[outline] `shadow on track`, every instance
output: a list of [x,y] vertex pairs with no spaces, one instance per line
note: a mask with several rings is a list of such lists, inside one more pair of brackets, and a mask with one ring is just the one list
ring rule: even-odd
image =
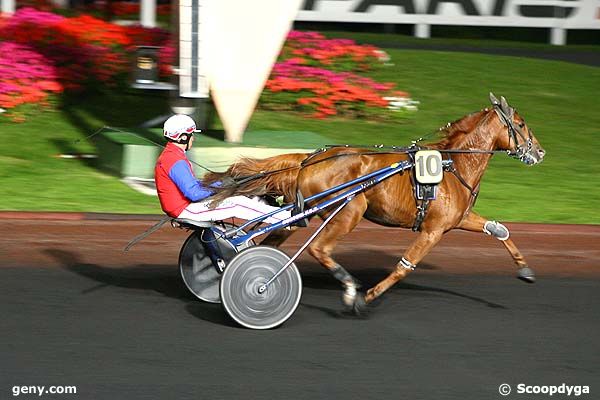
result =
[[[109,268],[94,264],[87,264],[82,262],[76,253],[57,249],[46,249],[45,253],[59,261],[64,269],[99,283],[81,291],[82,296],[107,287],[116,287],[139,290],[150,290],[186,303],[185,308],[188,313],[197,318],[213,324],[239,328],[227,315],[220,304],[206,303],[198,300],[187,290],[180,277],[177,269],[170,266],[161,266],[145,264],[124,268]],[[338,307],[330,308],[326,306],[306,303],[306,295],[300,305],[305,308],[318,311],[336,319],[367,318],[387,297],[401,295],[404,290],[421,292],[438,293],[462,298],[494,308],[507,309],[503,305],[491,302],[481,298],[443,288],[400,282],[396,288],[370,307],[370,312],[359,317],[345,311],[340,302]],[[304,287],[320,290],[340,291],[331,296],[341,296],[341,286],[327,273],[318,271],[319,266],[314,263],[304,263],[300,266]],[[356,271],[355,276],[366,286],[381,279],[387,275],[388,270],[372,268],[364,271]]]
[[178,270],[170,266],[140,265],[124,268],[109,268],[94,264],[87,264],[82,262],[75,253],[57,249],[46,249],[45,253],[59,261],[64,269],[98,282],[98,284],[82,291],[81,294],[87,294],[110,286],[141,290],[151,290],[162,294],[166,296],[187,302],[195,298],[188,292],[179,275]]
[[[371,304],[368,309],[370,314],[388,299],[393,296],[401,296],[405,293],[411,293],[420,292],[438,294],[461,298],[476,303],[482,304],[486,307],[500,309],[508,309],[506,306],[486,300],[486,299],[459,292],[454,290],[426,285],[422,285],[404,282],[399,282],[394,289]],[[320,267],[315,263],[304,263],[298,267],[302,272],[303,287],[307,288],[340,291],[333,296],[341,297],[342,289],[338,282],[333,279],[328,273],[322,272],[305,272],[309,268],[313,270]],[[382,279],[390,272],[384,269],[372,269],[365,271],[353,271],[353,275],[362,283],[362,287],[368,287]],[[340,300],[339,308],[330,308],[325,306],[307,303],[304,298],[300,305],[306,308],[322,312],[333,318],[344,319],[353,317],[354,316],[344,311]],[[437,269],[434,265],[426,269],[434,270]],[[360,317],[368,317],[368,314]]]
[[245,329],[233,321],[226,313],[221,304],[216,304],[206,303],[199,300],[194,302],[189,302],[185,307],[186,311],[193,316],[201,320],[211,323],[230,327],[234,328]]
[[399,290],[421,291],[445,294],[462,298],[475,302],[479,303],[491,308],[508,309],[508,308],[500,304],[491,302],[479,297],[472,296],[461,293],[451,290],[429,286],[412,284],[408,283],[398,285]]
[[98,284],[81,291],[83,295],[108,287],[116,287],[139,290],[149,290],[157,292],[168,297],[180,300],[186,303],[185,307],[186,311],[195,317],[207,322],[232,327],[240,327],[226,315],[220,304],[205,303],[194,297],[185,286],[179,275],[178,269],[173,268],[172,266],[140,265],[124,268],[109,268],[94,264],[87,264],[82,262],[75,253],[57,249],[46,249],[45,253],[59,261],[64,269],[79,275],[98,282]]

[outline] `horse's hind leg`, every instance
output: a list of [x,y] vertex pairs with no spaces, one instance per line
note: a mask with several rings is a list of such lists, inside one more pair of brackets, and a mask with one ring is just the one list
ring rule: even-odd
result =
[[364,300],[369,303],[380,296],[393,285],[407,276],[423,258],[439,241],[443,234],[443,230],[436,230],[434,231],[422,231],[414,242],[408,248],[405,252],[401,261],[396,266],[395,270],[384,279],[372,288],[368,290]]
[[356,226],[361,219],[367,207],[366,201],[364,197],[359,195],[352,201],[336,216],[329,223],[311,244],[308,249],[309,253],[323,265],[335,278],[341,282],[344,289],[344,293],[342,299],[345,306],[352,308],[358,313],[362,304],[364,304],[362,296],[357,293],[358,281],[344,268],[331,257],[331,254],[336,245],[339,238],[348,233]]
[[471,211],[467,217],[459,224],[458,228],[461,229],[474,232],[482,232],[495,237],[501,241],[510,254],[518,268],[517,277],[522,280],[529,283],[535,282],[535,276],[534,272],[527,264],[524,257],[509,237],[509,231],[505,226],[497,222],[487,220],[476,213]]

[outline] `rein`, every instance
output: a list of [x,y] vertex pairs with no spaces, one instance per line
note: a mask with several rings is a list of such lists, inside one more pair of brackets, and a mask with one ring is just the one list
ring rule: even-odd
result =
[[[436,133],[433,132],[412,142],[411,146],[407,147],[376,145],[369,145],[365,146],[357,145],[328,145],[309,154],[298,166],[294,166],[271,171],[262,171],[257,174],[241,178],[235,179],[233,185],[238,186],[254,180],[270,175],[296,169],[300,169],[335,158],[347,156],[403,154],[410,155],[428,146],[419,146],[417,143]],[[518,158],[522,161],[526,161],[530,156],[530,152],[533,146],[530,130],[526,139],[520,128],[517,128],[512,121],[514,113],[514,109],[509,106],[504,98],[500,102],[490,94],[494,110],[502,122],[507,128],[510,143],[511,139],[516,144],[513,150],[437,149],[440,153],[453,154],[490,154],[503,153],[508,155],[509,157]],[[312,162],[309,161],[320,154],[325,152],[330,149],[342,147],[350,149],[365,148],[372,147],[377,150],[382,149],[390,151],[372,151],[345,153],[341,153]],[[472,188],[453,167],[450,171],[470,192],[474,199],[478,193],[477,188]],[[526,149],[518,142],[517,136],[521,137],[523,144],[527,143]],[[451,126],[450,122],[447,126]]]
[[[325,145],[326,149],[317,150],[322,152],[330,148],[337,148],[341,147],[348,148],[363,148],[370,147],[393,150],[394,151],[382,152],[356,153],[346,153],[360,155],[367,154],[367,155],[374,154],[407,154],[416,152],[424,148],[429,148],[426,146],[417,146],[416,144],[420,139],[416,141],[412,141],[413,145],[406,147],[375,145],[334,145]],[[481,150],[469,149],[471,150],[463,149],[435,149],[441,153],[452,153],[493,154],[500,153],[509,154],[510,151],[504,150]]]
[[[295,169],[300,169],[333,159],[348,156],[377,155],[404,154],[413,154],[425,147],[417,146],[415,141],[410,147],[387,146],[379,145],[368,146],[354,145],[328,145],[309,154],[298,166],[294,166],[268,171],[262,171],[256,174],[236,179],[232,186],[239,186],[254,180],[266,177],[267,176]],[[341,147],[351,149],[355,149],[369,147],[373,147],[377,149],[390,149],[393,151],[372,151],[345,153],[336,154],[313,162],[307,162],[330,149]],[[503,150],[471,150],[453,149],[441,150],[435,149],[441,153],[456,154],[493,154],[500,153],[509,154],[509,151]],[[468,188],[473,196],[477,195],[473,188],[467,184],[454,168],[450,172],[454,174],[465,187]]]
[[[114,127],[108,126],[104,126],[93,133],[81,139],[78,139],[73,142],[75,144],[93,137],[101,133],[106,130],[108,130],[125,134],[131,135],[143,140],[156,146],[164,149],[166,146],[155,142],[141,135],[134,132],[126,131]],[[216,172],[192,160],[188,159],[189,162],[211,173],[215,173]]]
[[[320,154],[325,152],[329,149],[326,147],[317,150],[307,156],[299,165],[268,171],[262,171],[256,174],[240,178],[234,179],[234,186],[242,185],[253,180],[262,178],[271,175],[291,170],[300,169],[326,161],[336,158],[347,156],[392,154],[398,154],[398,152],[372,152],[350,153],[343,153],[334,155],[312,162],[306,162]],[[354,147],[344,146],[350,148],[360,148],[358,147]]]

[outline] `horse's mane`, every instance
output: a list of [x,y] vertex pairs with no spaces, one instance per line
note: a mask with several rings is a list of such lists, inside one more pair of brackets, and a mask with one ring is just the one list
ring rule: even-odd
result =
[[448,124],[440,129],[438,135],[442,137],[437,142],[429,143],[428,142],[427,147],[433,149],[442,149],[457,148],[459,143],[468,135],[475,130],[476,127],[487,114],[487,110],[482,110],[470,114]]

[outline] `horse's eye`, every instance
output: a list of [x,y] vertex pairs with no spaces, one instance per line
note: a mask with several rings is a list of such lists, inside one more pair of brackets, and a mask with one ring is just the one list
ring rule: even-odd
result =
[[525,124],[523,121],[519,123],[518,126],[519,128],[523,128],[525,125]]

